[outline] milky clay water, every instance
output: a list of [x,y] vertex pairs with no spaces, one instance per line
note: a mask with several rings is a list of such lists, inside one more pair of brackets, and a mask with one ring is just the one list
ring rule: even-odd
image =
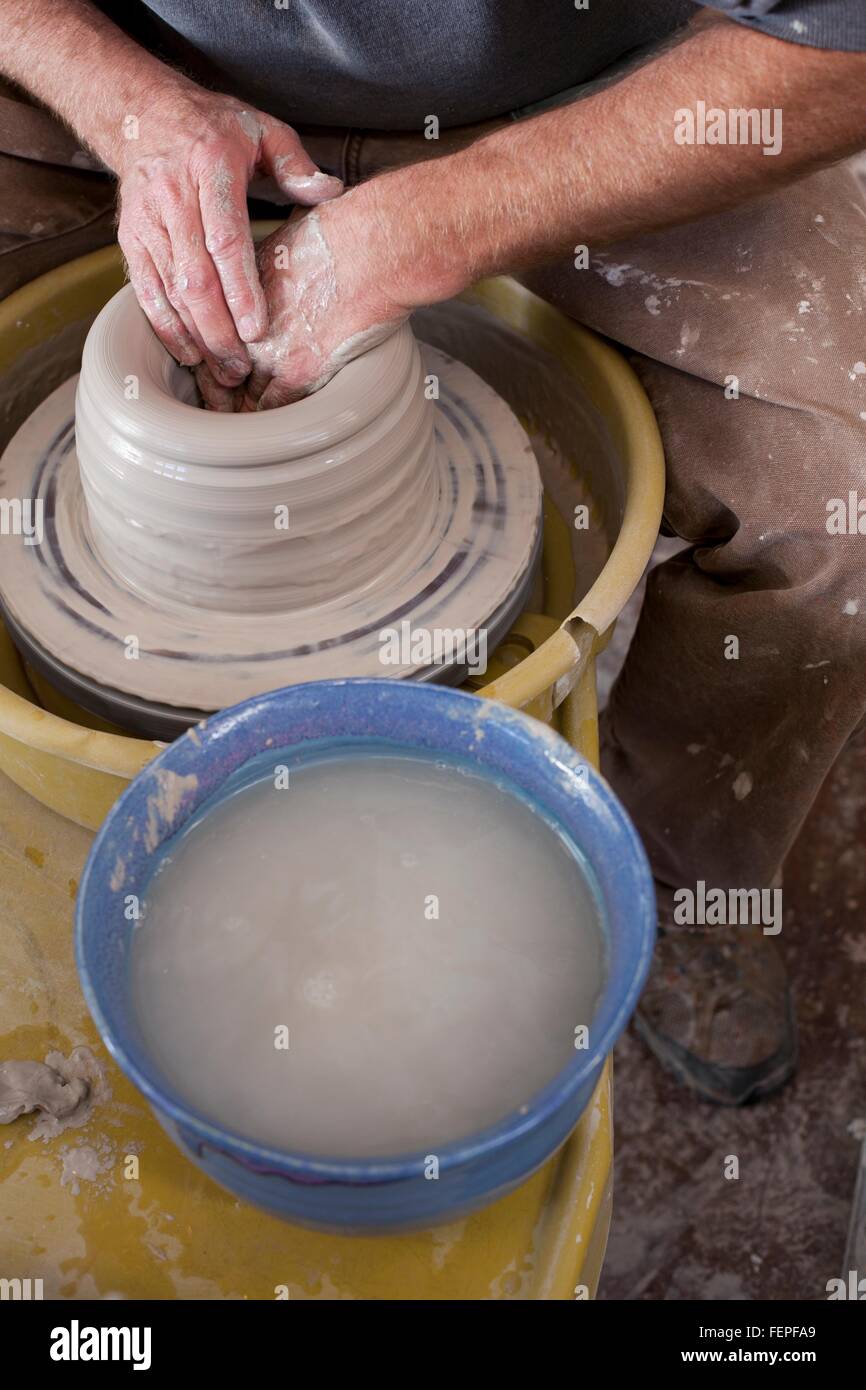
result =
[[514,794],[459,766],[390,753],[321,762],[274,775],[234,792],[175,840],[149,888],[134,939],[131,970],[136,1012],[149,1050],[174,1088],[200,1111],[233,1131],[281,1149],[339,1157],[434,1151],[518,1111],[575,1056],[575,1029],[590,1024],[604,973],[603,937],[589,884],[557,831]]

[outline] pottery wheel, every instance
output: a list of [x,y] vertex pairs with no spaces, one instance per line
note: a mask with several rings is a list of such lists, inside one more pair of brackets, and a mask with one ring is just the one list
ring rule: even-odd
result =
[[300,611],[226,612],[183,603],[179,595],[154,605],[108,569],[94,545],[76,456],[74,418],[77,377],[67,381],[42,403],[16,434],[0,462],[0,490],[5,497],[32,499],[43,512],[42,543],[28,544],[26,536],[5,536],[0,545],[0,597],[13,636],[31,663],[67,694],[95,712],[156,736],[172,737],[200,715],[289,683],[330,677],[391,676],[457,681],[466,669],[418,663],[382,665],[382,633],[410,622],[412,630],[484,630],[489,654],[524,605],[540,550],[542,487],[528,437],[504,401],[471,370],[436,349],[421,344],[424,370],[438,378],[439,398],[435,406],[435,505],[420,543],[393,559],[358,591]]

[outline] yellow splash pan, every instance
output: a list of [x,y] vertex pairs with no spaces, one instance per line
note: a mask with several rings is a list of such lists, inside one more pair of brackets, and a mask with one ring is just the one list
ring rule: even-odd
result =
[[[0,1243],[5,1275],[42,1280],[45,1297],[90,1298],[114,1294],[143,1298],[569,1299],[595,1296],[609,1227],[612,1179],[611,1067],[607,1063],[591,1104],[568,1142],[542,1170],[506,1199],[450,1227],[389,1238],[337,1238],[292,1228],[226,1195],[180,1156],[131,1084],[109,1061],[112,1098],[88,1123],[46,1144],[29,1141],[27,1118],[0,1130]],[[0,624],[0,1018],[0,1058],[35,1058],[86,1043],[105,1057],[79,991],[72,953],[72,908],[81,869],[95,830],[120,792],[151,758],[159,745],[124,735],[77,709],[24,667]],[[465,298],[522,337],[533,352],[551,359],[600,423],[610,451],[596,466],[597,517],[611,538],[607,561],[575,608],[573,553],[567,511],[546,503],[543,611],[524,614],[491,659],[488,684],[478,691],[552,723],[595,764],[599,757],[594,663],[644,568],[657,537],[664,491],[663,451],[652,409],[634,374],[616,351],[511,280],[497,279],[478,286]],[[114,246],[79,259],[34,280],[0,304],[0,450],[37,403],[75,369],[90,321],[124,280],[120,254]]]

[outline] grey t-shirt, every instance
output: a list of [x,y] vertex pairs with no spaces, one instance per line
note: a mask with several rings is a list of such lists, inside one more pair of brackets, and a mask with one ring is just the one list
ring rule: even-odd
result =
[[[699,7],[690,0],[589,0],[588,8],[576,9],[575,0],[208,0],[101,0],[102,8],[123,27],[209,85],[228,91],[289,122],[388,129],[419,129],[428,115],[436,115],[443,127],[477,121],[531,105],[591,79],[632,52],[661,41],[690,19]],[[792,42],[866,51],[866,0],[706,0],[739,22]]]

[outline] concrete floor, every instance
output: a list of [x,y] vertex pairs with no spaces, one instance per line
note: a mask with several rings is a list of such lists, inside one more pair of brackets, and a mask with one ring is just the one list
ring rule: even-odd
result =
[[[800,1027],[800,1067],[796,1079],[777,1097],[740,1110],[717,1108],[692,1099],[662,1071],[631,1030],[615,1051],[616,1182],[613,1221],[600,1298],[662,1300],[825,1299],[827,1281],[841,1274],[860,1148],[866,1129],[866,733],[850,744],[826,783],[786,867],[784,886],[785,919],[779,942],[791,974]],[[727,1154],[739,1156],[739,1181],[726,1180],[723,1171]]]

